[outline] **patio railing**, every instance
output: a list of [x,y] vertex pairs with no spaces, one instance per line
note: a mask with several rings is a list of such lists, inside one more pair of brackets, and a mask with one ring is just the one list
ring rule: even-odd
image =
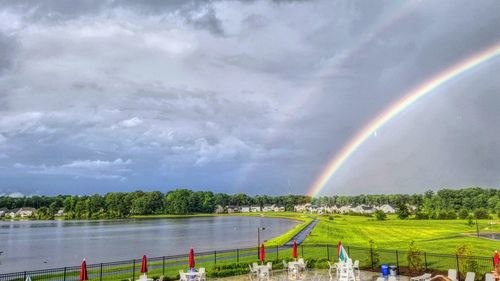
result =
[[[415,275],[423,272],[444,273],[450,268],[457,269],[462,280],[466,272],[475,272],[478,280],[483,279],[484,274],[493,270],[493,257],[463,256],[422,252],[416,254],[412,252],[412,258],[408,259],[408,252],[403,250],[392,250],[345,246],[350,258],[360,261],[360,268],[365,270],[378,271],[381,264],[396,265],[400,274],[407,275]],[[140,274],[141,259],[92,264],[87,265],[89,280],[108,281],[136,280]],[[196,253],[196,267],[206,267],[208,274],[214,266],[223,264],[242,263],[251,263],[258,260],[258,251],[256,247],[202,252]],[[80,266],[70,266],[57,268],[0,274],[0,281],[24,281],[29,276],[32,281],[79,281]],[[174,280],[178,275],[178,271],[187,269],[187,252],[186,254],[148,258],[148,276],[155,277],[164,276]],[[319,268],[327,268],[327,261],[337,261],[337,246],[332,244],[301,244],[298,249],[299,255],[305,259],[310,260],[312,265]],[[291,258],[291,246],[267,246],[266,251],[266,259],[270,261],[276,260],[287,259]]]

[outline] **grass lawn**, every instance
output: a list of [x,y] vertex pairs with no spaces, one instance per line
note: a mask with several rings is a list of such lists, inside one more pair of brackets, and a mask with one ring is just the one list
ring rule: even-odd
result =
[[[369,239],[373,240],[379,249],[394,249],[405,250],[412,239],[422,250],[432,253],[445,253],[454,254],[458,245],[469,244],[473,247],[475,255],[491,256],[495,249],[500,249],[500,241],[474,237],[476,229],[475,225],[470,227],[465,220],[400,220],[395,215],[391,215],[384,221],[378,221],[371,217],[334,215],[334,219],[329,221],[328,216],[319,216],[320,221],[307,239],[305,243],[337,243],[340,239],[345,245],[364,247],[369,247]],[[479,220],[480,232],[500,232],[500,219]],[[465,233],[472,234],[469,236]]]

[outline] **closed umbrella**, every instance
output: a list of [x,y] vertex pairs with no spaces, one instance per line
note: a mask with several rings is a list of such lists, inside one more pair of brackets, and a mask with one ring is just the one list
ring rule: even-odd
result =
[[259,258],[262,263],[265,261],[265,250],[264,243],[262,243],[260,248],[259,257]]
[[142,260],[140,272],[143,273],[147,273],[148,269],[147,268],[147,260],[146,255],[143,255]]
[[188,260],[189,268],[194,268],[195,266],[194,252],[193,248],[191,248],[189,254]]
[[87,267],[85,259],[84,258],[81,265],[80,274],[80,279],[78,280],[83,281],[88,280],[87,271]]
[[500,256],[498,252],[499,251],[495,251],[494,258],[494,266],[497,267],[499,265],[500,261]]
[[296,241],[294,241],[292,251],[292,257],[296,259],[298,258],[297,244]]

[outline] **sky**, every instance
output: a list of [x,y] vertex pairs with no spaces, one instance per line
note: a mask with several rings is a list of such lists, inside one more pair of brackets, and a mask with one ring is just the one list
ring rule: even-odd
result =
[[[305,194],[327,164],[353,136],[382,111],[409,91],[456,63],[500,42],[500,2],[496,0],[460,1],[196,1],[0,1],[0,194],[13,196],[43,194],[91,194],[112,191],[192,189],[231,193],[266,194]],[[495,58],[447,83],[407,109],[375,133],[349,158],[323,189],[320,195],[391,193],[416,193],[447,187],[456,188],[469,186],[500,187],[500,58]]]

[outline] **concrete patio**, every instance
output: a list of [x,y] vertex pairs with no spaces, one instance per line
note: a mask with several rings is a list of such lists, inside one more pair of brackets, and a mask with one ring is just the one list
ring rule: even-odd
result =
[[[274,281],[338,281],[333,273],[331,278],[327,270],[311,270],[306,272],[302,274],[297,278],[291,277],[293,276],[288,276],[286,271],[278,270],[274,270],[273,274],[269,280]],[[252,277],[248,274],[246,275],[234,276],[230,277],[214,279],[210,278],[210,280],[225,281],[230,281],[228,280],[237,281],[255,281],[260,280],[255,277],[256,276]],[[360,279],[355,281],[374,281],[381,276],[379,272],[361,271],[360,274]],[[398,281],[409,281],[409,277],[405,276],[398,276]]]

